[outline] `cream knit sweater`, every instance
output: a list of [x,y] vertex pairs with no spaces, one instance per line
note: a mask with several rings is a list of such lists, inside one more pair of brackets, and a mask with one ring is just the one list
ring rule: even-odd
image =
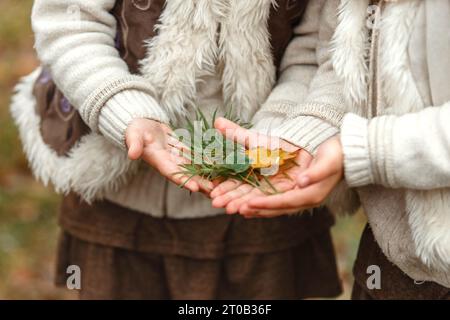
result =
[[[256,116],[279,125],[273,128],[272,133],[313,152],[326,139],[322,132],[330,132],[331,127],[339,127],[345,158],[345,180],[352,187],[356,188],[377,241],[386,256],[414,280],[433,281],[450,288],[450,131],[447,123],[450,118],[450,45],[449,41],[450,21],[450,3],[446,0],[421,1],[407,0],[389,4],[381,2],[381,23],[372,31],[372,48],[368,48],[369,30],[366,25],[369,0],[351,0],[340,2],[338,20],[322,28],[336,28],[335,35],[327,40],[331,45],[327,55],[321,61],[318,72],[303,102],[279,108],[268,104]],[[306,136],[301,129],[310,125],[310,131]],[[315,118],[314,126],[310,120],[312,114]],[[292,120],[280,122],[286,116]]]
[[[55,82],[74,107],[78,109],[83,119],[94,132],[99,132],[114,144],[125,149],[125,131],[130,121],[136,118],[148,118],[168,123],[169,115],[158,100],[164,85],[154,81],[164,78],[166,71],[164,63],[146,66],[150,73],[141,77],[131,75],[113,45],[116,32],[116,21],[109,12],[116,0],[85,1],[81,0],[36,0],[33,10],[32,23],[36,38],[36,50],[43,64],[49,68]],[[295,36],[287,49],[279,71],[281,76],[268,95],[268,105],[293,104],[302,101],[317,70],[318,60],[325,55],[326,47],[321,47],[316,55],[319,25],[334,14],[334,9],[323,10],[324,6],[333,6],[333,1],[318,0],[310,2],[302,22],[295,30]],[[195,218],[220,214],[224,211],[211,208],[210,200],[202,195],[192,195],[167,181],[147,165],[142,163],[141,169],[127,185],[119,190],[107,194],[107,199],[121,205],[156,217]],[[254,8],[248,12],[256,14],[241,19],[250,19],[247,24],[256,28],[252,30],[255,40],[245,52],[258,49],[259,59],[236,61],[237,57],[227,56],[228,63],[239,62],[226,69],[224,79],[240,77],[239,88],[245,88],[256,97],[239,99],[245,89],[230,93],[238,98],[236,105],[245,107],[250,102],[267,98],[265,92],[268,79],[275,76],[275,70],[267,62],[260,60],[264,52],[270,52],[270,46],[264,46],[267,39],[258,38],[258,34],[264,35],[263,24],[250,23],[272,4],[271,0],[241,3]],[[197,80],[195,103],[207,116],[217,107],[224,109],[223,87],[233,89],[233,84],[224,86],[221,74],[187,69],[176,72],[205,74]],[[192,0],[169,0],[166,8],[164,32],[181,32],[177,29],[176,16],[172,17],[167,13],[176,5],[192,9],[189,5]],[[245,45],[244,38],[221,39],[224,45],[232,45],[232,41],[240,41],[239,47]],[[201,0],[207,9],[209,5],[220,5],[228,0]],[[182,61],[196,52],[190,52],[187,47],[180,51]],[[165,44],[164,37],[156,41],[154,51]],[[337,133],[337,129],[333,128],[323,134],[325,138]],[[176,92],[182,92],[190,82],[182,84]],[[253,116],[252,107],[242,111]],[[258,60],[260,65],[252,66],[252,60]],[[175,74],[172,80],[176,81],[179,74]],[[274,74],[265,75],[267,69]],[[196,47],[197,53],[204,49]],[[179,100],[175,93],[173,101]],[[203,40],[194,35],[196,41]],[[144,63],[152,60],[151,55]],[[223,32],[230,32],[223,26]],[[217,31],[213,24],[210,29]],[[176,69],[184,66],[176,64]],[[305,132],[310,131],[307,124]],[[237,11],[239,6],[235,3]]]

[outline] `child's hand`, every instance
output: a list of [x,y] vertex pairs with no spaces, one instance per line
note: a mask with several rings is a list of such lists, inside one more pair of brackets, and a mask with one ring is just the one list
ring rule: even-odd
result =
[[[250,212],[244,212],[243,209],[247,207],[249,202],[253,199],[265,198],[267,196],[260,187],[255,187],[237,180],[227,180],[219,185],[212,191],[210,196],[213,200],[213,207],[226,208],[226,213],[231,214],[240,213],[247,217],[251,217],[255,215],[254,210]],[[305,150],[299,150],[295,160],[298,166],[294,166],[280,173],[274,175],[269,178],[270,184],[279,192],[287,192],[297,188],[297,184],[295,178],[307,169],[313,157]],[[290,213],[284,211],[282,213]]]
[[185,183],[190,177],[176,174],[181,171],[180,165],[188,161],[178,154],[180,154],[179,150],[174,146],[178,147],[179,141],[171,136],[172,131],[168,126],[153,120],[145,119],[135,119],[128,127],[126,133],[126,143],[128,147],[128,157],[133,160],[142,159],[156,169],[166,178],[179,185],[185,184],[184,187],[192,192],[196,192],[200,191],[208,193],[212,190],[213,184],[209,181],[200,178],[200,177],[192,179]]
[[[256,217],[272,217],[299,212],[305,209],[319,206],[327,197],[343,177],[343,155],[342,148],[339,138],[335,137],[322,144],[315,159],[305,150],[300,150],[296,161],[300,166],[294,167],[285,172],[295,180],[290,179],[283,174],[277,174],[269,179],[278,191],[283,193],[276,195],[266,195],[259,189],[244,183],[233,180],[226,181],[216,187],[211,193],[214,207],[225,207],[228,213],[239,213],[249,218]],[[245,129],[225,119],[217,119],[215,126],[224,136],[228,131],[228,137],[248,146],[249,140],[256,139],[266,147],[277,144],[283,149],[290,151],[294,148],[298,148],[276,138],[261,135]]]
[[263,196],[251,199],[240,208],[240,213],[249,217],[273,217],[285,214],[298,212],[305,209],[320,206],[344,176],[344,160],[342,147],[339,137],[334,137],[327,141],[319,147],[317,155],[307,170],[297,176],[297,188],[279,195],[269,196]]
[[[244,145],[248,148],[262,147],[268,149],[281,149],[288,152],[299,152],[295,160],[298,165],[284,171],[276,174],[269,179],[274,188],[278,191],[282,192],[294,189],[296,185],[295,177],[299,175],[308,168],[312,160],[312,156],[305,150],[301,150],[297,147],[281,139],[260,134],[244,128],[226,119],[218,118],[215,124],[216,129],[229,139],[233,140]],[[213,200],[213,207],[226,208],[227,214],[235,214],[252,199],[264,197],[264,193],[261,189],[236,180],[230,179],[220,184],[212,191],[210,195]]]

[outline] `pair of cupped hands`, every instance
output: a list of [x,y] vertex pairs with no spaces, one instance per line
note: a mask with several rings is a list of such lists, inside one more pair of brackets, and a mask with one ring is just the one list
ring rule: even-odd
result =
[[343,177],[343,154],[340,139],[336,137],[329,139],[319,147],[317,153],[313,156],[305,150],[278,138],[260,134],[242,127],[224,118],[219,118],[214,122],[214,127],[227,138],[248,147],[249,141],[258,141],[258,146],[270,149],[272,145],[288,152],[298,152],[295,160],[298,165],[291,168],[284,172],[269,177],[270,182],[279,193],[270,196],[260,189],[233,179],[219,182],[209,181],[197,176],[191,179],[187,176],[180,175],[180,166],[188,161],[179,153],[173,152],[173,148],[183,149],[183,145],[172,135],[172,130],[166,125],[159,122],[147,119],[137,119],[130,123],[126,132],[126,140],[129,158],[133,160],[141,159],[156,169],[162,175],[178,185],[182,185],[191,192],[203,192],[212,199],[212,206],[218,208],[224,208],[228,214],[240,214],[247,218],[275,217],[280,215],[296,213],[303,210],[320,206]]

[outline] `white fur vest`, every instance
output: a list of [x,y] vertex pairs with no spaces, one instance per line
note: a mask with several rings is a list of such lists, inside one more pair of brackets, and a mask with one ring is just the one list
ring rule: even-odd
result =
[[[444,33],[448,31],[448,21],[436,21],[433,10],[448,9],[448,0],[421,1],[415,0],[386,4],[382,8],[380,24],[374,30],[378,35],[377,43],[371,49],[370,28],[373,21],[368,17],[378,8],[370,7],[369,0],[342,0],[339,11],[338,25],[333,41],[333,62],[335,70],[345,83],[345,93],[348,103],[349,111],[370,117],[387,114],[400,115],[420,110],[426,107],[442,105],[450,100],[450,90],[442,90],[442,83],[437,79],[445,79],[443,73],[449,57],[443,53],[440,60],[426,58],[443,42],[448,41]],[[440,189],[425,191],[405,190],[398,201],[404,201],[403,212],[390,212],[385,214],[378,204],[370,204],[370,198],[376,190],[361,191],[369,202],[365,205],[368,217],[376,239],[386,256],[412,278],[437,282],[448,287],[450,282],[450,189]],[[396,240],[410,237],[416,256],[404,256],[411,244]],[[429,78],[424,79],[422,70],[417,67],[426,65],[429,72]],[[377,87],[378,97],[370,98],[371,87]],[[419,259],[422,266],[411,267]],[[375,211],[368,210],[371,205],[378,207]],[[399,235],[398,232],[410,233],[410,235]],[[377,70],[375,77],[372,71],[374,66]],[[417,35],[418,32],[426,32],[426,35]],[[375,100],[375,108],[369,104]],[[429,92],[423,92],[424,88],[429,88]],[[437,37],[439,33],[443,33],[442,38]],[[424,53],[423,47],[429,52]]]

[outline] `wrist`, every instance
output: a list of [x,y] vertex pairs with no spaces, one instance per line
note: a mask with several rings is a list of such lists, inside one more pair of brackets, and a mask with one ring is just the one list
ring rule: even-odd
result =
[[141,119],[147,119],[162,122],[168,122],[167,117],[158,104],[152,97],[145,93],[135,90],[128,90],[120,93],[108,100],[104,107],[102,109],[99,118],[99,131],[112,142],[121,148],[126,149],[126,133],[127,129],[134,120]]

